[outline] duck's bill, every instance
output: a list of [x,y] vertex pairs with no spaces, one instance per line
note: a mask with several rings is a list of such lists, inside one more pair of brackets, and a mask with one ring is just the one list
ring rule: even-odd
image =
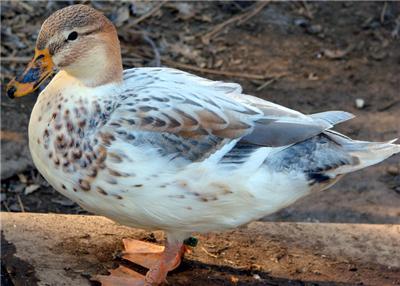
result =
[[10,82],[7,86],[7,95],[11,98],[17,97],[21,97],[31,93],[35,90],[53,73],[53,69],[54,65],[52,61],[51,57],[47,49],[41,50],[35,50],[35,56],[25,69],[22,74],[18,76]]

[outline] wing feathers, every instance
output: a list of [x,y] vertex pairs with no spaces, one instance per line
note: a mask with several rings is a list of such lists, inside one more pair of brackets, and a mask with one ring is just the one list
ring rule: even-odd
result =
[[332,126],[354,118],[354,115],[348,112],[342,111],[327,111],[325,112],[317,113],[309,115],[314,119],[321,120],[323,120],[327,122],[332,125]]
[[122,117],[127,128],[145,131],[168,133],[190,139],[214,136],[224,139],[240,139],[249,144],[272,147],[284,146],[302,141],[314,136],[330,128],[335,124],[351,118],[351,114],[340,111],[335,111],[319,113],[308,116],[301,113],[255,97],[242,94],[241,85],[212,81],[173,69],[163,68],[142,68],[127,71],[125,79],[126,90],[121,94],[119,107],[114,112],[114,118]]

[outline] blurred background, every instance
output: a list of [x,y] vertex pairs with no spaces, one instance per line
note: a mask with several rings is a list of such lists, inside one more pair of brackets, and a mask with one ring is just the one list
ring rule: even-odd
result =
[[[306,113],[313,113],[328,110],[344,110],[356,114],[356,118],[339,126],[338,130],[356,139],[382,141],[400,137],[400,2],[248,2],[244,1],[222,2],[150,2],[58,1],[1,1],[1,201],[2,211],[18,212],[87,213],[77,205],[54,191],[38,173],[32,163],[28,148],[27,128],[31,110],[36,100],[37,93],[17,100],[10,100],[4,94],[5,86],[10,79],[19,72],[32,57],[38,32],[43,21],[54,11],[71,4],[84,3],[102,11],[117,27],[121,42],[124,68],[147,66],[166,66],[179,68],[208,78],[241,83],[245,92]],[[329,190],[314,194],[275,214],[264,220],[290,221],[380,223],[400,223],[400,156],[395,156],[381,164],[349,175]]]

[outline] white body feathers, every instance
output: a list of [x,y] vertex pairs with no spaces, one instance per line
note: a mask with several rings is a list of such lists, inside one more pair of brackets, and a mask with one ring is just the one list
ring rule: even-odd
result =
[[90,211],[130,226],[151,229],[159,229],[184,236],[191,232],[219,231],[237,226],[279,210],[315,190],[326,188],[342,174],[374,164],[400,151],[400,146],[392,143],[368,143],[356,141],[327,130],[337,123],[352,118],[350,114],[340,111],[321,113],[309,116],[254,97],[242,95],[240,85],[211,81],[176,70],[164,68],[140,68],[126,71],[124,83],[118,86],[110,85],[94,88],[85,87],[64,72],[60,72],[40,95],[31,116],[29,131],[30,150],[37,168],[54,188]]

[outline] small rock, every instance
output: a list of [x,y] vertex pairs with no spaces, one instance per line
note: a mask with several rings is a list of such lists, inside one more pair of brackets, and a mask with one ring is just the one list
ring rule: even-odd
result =
[[308,80],[314,81],[319,80],[319,76],[318,78],[317,74],[313,73],[309,73],[307,77]]
[[306,28],[306,32],[309,34],[310,34],[314,35],[319,33],[322,32],[322,26],[317,24],[309,26]]
[[395,176],[400,174],[400,168],[397,167],[392,165],[393,166],[389,166],[387,169],[387,173],[391,175]]
[[327,58],[336,60],[344,58],[347,55],[352,51],[353,47],[354,46],[350,45],[347,48],[343,49],[334,49],[336,50],[327,49],[323,50],[323,53]]
[[348,270],[352,272],[354,272],[358,271],[357,267],[353,266],[349,266]]
[[387,52],[384,50],[381,50],[371,53],[372,60],[373,59],[377,61],[380,61],[386,58],[387,56]]
[[230,279],[232,283],[237,284],[239,282],[239,278],[238,278],[235,276],[231,276]]
[[355,104],[356,108],[361,109],[365,107],[365,101],[363,99],[359,98],[358,97],[355,101]]
[[18,176],[18,177],[21,183],[26,184],[28,181],[27,177],[23,174],[21,173],[16,175]]
[[260,275],[256,274],[254,274],[253,277],[255,280],[261,280],[261,279]]
[[296,19],[294,21],[294,25],[305,28],[309,26],[309,21],[307,19],[301,18]]
[[35,184],[34,184],[27,186],[25,189],[24,194],[27,195],[28,195],[34,192],[40,188],[40,186]]

